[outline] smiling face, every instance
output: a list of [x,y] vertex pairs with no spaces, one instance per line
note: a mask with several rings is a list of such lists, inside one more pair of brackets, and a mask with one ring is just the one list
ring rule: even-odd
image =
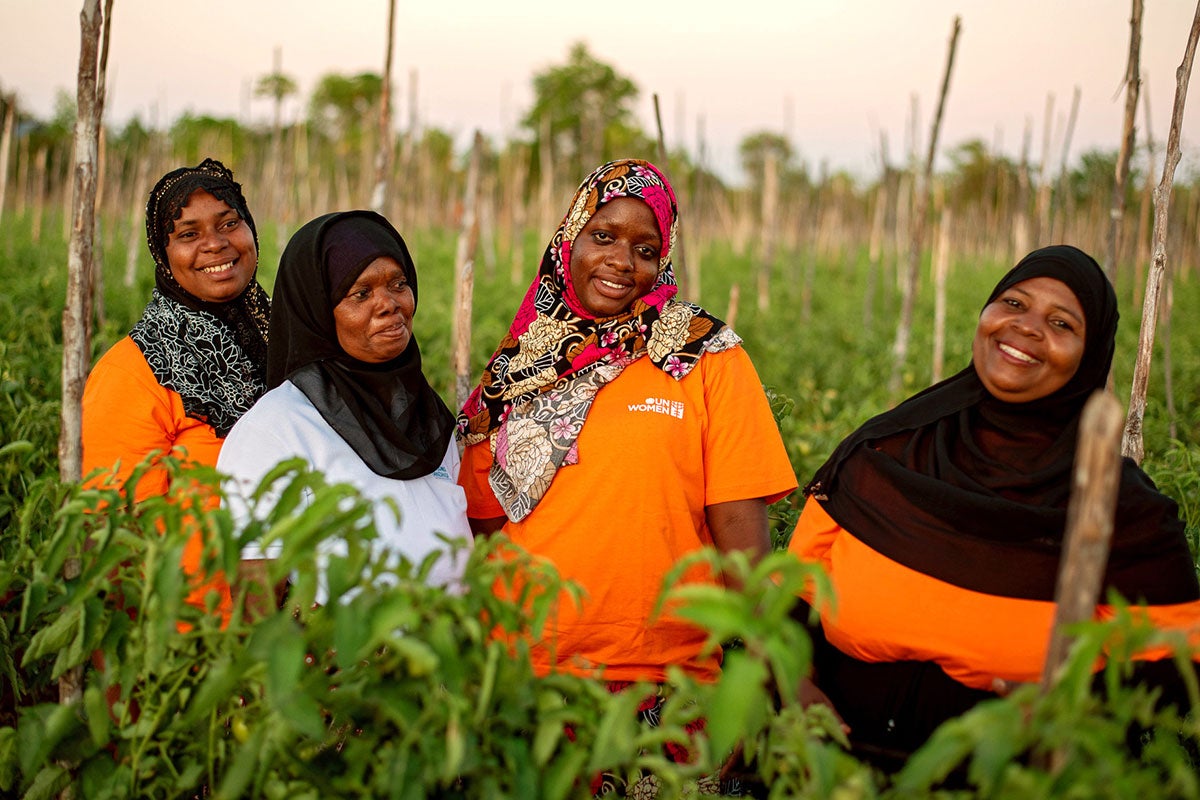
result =
[[380,257],[371,262],[357,278],[344,298],[334,307],[333,312],[338,342],[347,355],[362,362],[381,363],[392,360],[404,352],[411,338],[413,316],[415,312],[415,299],[402,266],[392,257]]
[[257,252],[252,229],[228,204],[203,190],[197,190],[190,195],[168,237],[165,250],[172,275],[183,289],[201,301],[218,303],[230,301],[240,296],[252,279],[257,265]]
[[618,197],[601,206],[582,229],[572,245],[570,267],[572,285],[583,308],[596,317],[608,317],[624,313],[635,300],[647,294],[653,287],[657,279],[662,240],[653,212],[645,202],[635,197]]
[[995,398],[1008,402],[1023,403],[1046,397],[1064,386],[1077,371],[1084,352],[1086,324],[1082,307],[1075,295],[1063,282],[1049,277],[1036,277],[1011,286],[985,307],[980,317],[972,349],[974,367],[985,387]]

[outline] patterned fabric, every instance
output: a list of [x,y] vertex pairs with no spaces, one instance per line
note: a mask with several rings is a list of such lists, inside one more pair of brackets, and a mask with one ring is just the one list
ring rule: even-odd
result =
[[173,276],[166,253],[167,240],[193,191],[203,190],[229,205],[249,225],[258,246],[256,228],[239,184],[233,180],[233,172],[218,161],[206,158],[199,166],[175,169],[160,178],[149,195],[146,212],[147,243],[155,264],[155,289],[141,319],[129,333],[147,360],[159,384],[180,394],[187,416],[209,423],[220,438],[224,438],[240,416],[265,392],[269,298],[254,278],[238,298],[225,302],[205,302],[186,291]]
[[[656,366],[676,379],[684,378],[704,354],[734,347],[742,341],[726,325],[698,306],[674,299],[678,289],[670,259],[677,242],[678,211],[674,192],[664,175],[649,162],[627,159],[603,164],[583,181],[546,250],[537,273],[511,325],[458,418],[458,434],[468,446],[489,438],[494,461],[489,481],[510,520],[519,521],[529,514],[545,493],[559,467],[577,463],[576,441],[597,392],[636,359],[647,355]],[[574,240],[600,207],[619,196],[641,198],[653,211],[663,241],[656,282],[647,294],[635,300],[624,313],[611,317],[595,318],[583,308],[571,283],[570,257]]]
[[162,385],[180,394],[187,416],[209,423],[220,438],[224,438],[235,423],[265,391],[264,365],[253,361],[230,334],[228,327],[211,314],[187,308],[155,291],[140,320],[129,333],[142,352],[151,370]]

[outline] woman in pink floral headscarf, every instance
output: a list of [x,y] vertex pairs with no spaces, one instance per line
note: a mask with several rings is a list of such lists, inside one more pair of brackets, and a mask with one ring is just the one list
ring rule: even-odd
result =
[[748,552],[754,558],[770,550],[766,508],[797,485],[757,374],[734,331],[696,305],[680,301],[671,262],[677,243],[677,203],[663,172],[647,162],[628,158],[600,166],[580,185],[509,330],[500,343],[458,419],[460,436],[467,446],[460,476],[476,535],[502,529],[516,544],[551,561],[563,576],[581,584],[587,594],[579,606],[566,601],[532,654],[539,673],[565,671],[617,681],[663,681],[671,664],[705,680],[719,672],[720,654],[704,650],[705,634],[669,613],[651,617],[665,575],[685,553],[707,546]]

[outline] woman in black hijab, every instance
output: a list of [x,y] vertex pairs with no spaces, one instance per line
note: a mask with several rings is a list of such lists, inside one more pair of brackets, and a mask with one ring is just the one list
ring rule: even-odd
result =
[[[423,375],[419,350],[412,326],[417,303],[417,272],[403,239],[385,218],[369,210],[327,214],[307,223],[291,238],[280,260],[270,324],[266,395],[233,427],[217,467],[237,480],[235,489],[249,493],[279,461],[300,456],[332,483],[351,483],[368,500],[393,500],[402,512],[398,520],[385,502],[375,502],[376,546],[419,563],[428,553],[446,548],[438,533],[469,540],[463,490],[457,485],[459,454],[452,440],[454,417]],[[445,584],[457,579],[461,564],[443,557],[428,576],[431,582]],[[277,550],[245,552],[247,560],[273,557]],[[325,552],[339,552],[344,542],[326,542]]]
[[[814,662],[816,682],[851,729],[852,740],[865,753],[891,753],[901,759],[921,744],[938,724],[992,695],[997,685],[1040,680],[1054,614],[1054,596],[1082,406],[1092,393],[1105,387],[1114,352],[1118,314],[1115,292],[1095,261],[1077,248],[1056,245],[1030,253],[998,283],[981,312],[969,367],[866,423],[843,441],[805,489],[809,498],[789,548],[801,558],[823,564],[836,590],[836,608],[823,607]],[[1177,508],[1130,459],[1123,462],[1112,548],[1102,594],[1115,589],[1158,627],[1185,628],[1200,620],[1200,588]],[[1146,653],[1147,662],[1167,654]]]
[[[155,264],[155,288],[139,322],[94,365],[83,396],[83,472],[106,471],[95,480],[105,484],[122,485],[137,465],[153,455],[156,460],[138,479],[135,500],[167,494],[170,474],[156,459],[167,454],[212,467],[231,427],[265,391],[269,299],[256,280],[258,253],[256,228],[241,189],[229,168],[210,158],[200,164],[167,172],[152,188],[146,210],[147,243]],[[205,594],[214,590],[220,595],[219,612],[226,619],[230,610],[228,586],[220,575],[196,584],[188,601],[205,608]],[[183,568],[190,575],[197,575],[203,544],[197,532],[184,551]]]

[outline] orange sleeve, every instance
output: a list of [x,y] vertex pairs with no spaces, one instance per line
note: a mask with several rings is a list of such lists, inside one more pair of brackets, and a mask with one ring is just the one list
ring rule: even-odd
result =
[[[222,443],[209,426],[185,416],[180,396],[158,383],[135,342],[125,336],[99,360],[87,379],[83,399],[82,437],[84,478],[101,469],[85,485],[110,487],[123,485],[137,465],[153,452],[179,456],[184,449],[192,461],[214,466]],[[223,572],[206,576],[200,571],[205,543],[202,531],[196,528],[186,543],[180,567],[191,577],[188,603],[205,609],[207,593],[215,591],[219,596],[217,611],[227,624],[232,608],[230,588]],[[168,494],[170,487],[167,469],[153,465],[142,474],[134,493],[134,502]],[[216,508],[220,498],[206,493],[204,487],[191,483],[193,508]]]
[[[99,468],[107,471],[89,481],[86,485],[118,485],[124,482],[136,466],[153,451],[168,452],[174,444],[172,411],[169,392],[155,380],[136,344],[126,336],[106,353],[91,371],[86,384],[82,404],[82,464],[85,478]],[[151,469],[144,474],[136,488],[135,501],[166,494],[169,480],[164,469]]]
[[492,463],[492,458],[489,441],[486,439],[466,448],[463,453],[458,482],[465,492],[467,501],[467,517],[474,519],[490,519],[505,516],[503,508],[496,499],[488,481],[488,476]]
[[705,505],[762,497],[769,503],[779,500],[797,487],[797,481],[758,375],[748,355],[742,347],[704,356],[699,367],[710,371],[705,377],[704,394],[707,422],[704,445]]

